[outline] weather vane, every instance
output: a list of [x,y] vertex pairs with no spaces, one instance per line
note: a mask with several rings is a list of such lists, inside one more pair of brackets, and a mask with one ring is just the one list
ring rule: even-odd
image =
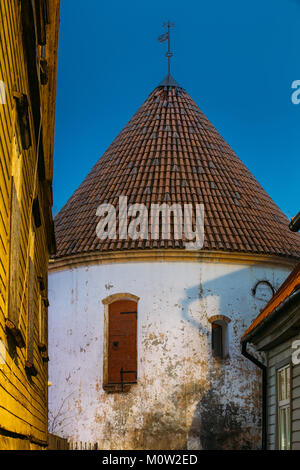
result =
[[158,37],[158,41],[161,43],[167,40],[168,40],[168,50],[166,54],[164,55],[167,57],[168,61],[168,77],[170,74],[170,61],[173,55],[171,51],[170,50],[170,28],[175,26],[175,23],[171,23],[170,21],[163,23],[163,27],[169,28],[168,29],[168,31],[160,36]]

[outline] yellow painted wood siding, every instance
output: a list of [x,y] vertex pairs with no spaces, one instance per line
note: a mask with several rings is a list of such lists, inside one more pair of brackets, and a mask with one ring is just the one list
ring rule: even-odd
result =
[[[47,413],[48,371],[47,362],[42,361],[42,354],[38,347],[40,335],[39,328],[40,297],[47,300],[47,267],[49,256],[49,228],[52,222],[50,189],[52,176],[48,170],[45,183],[40,181],[37,174],[38,144],[35,133],[27,66],[22,34],[21,2],[17,0],[0,0],[0,82],[5,85],[5,102],[0,102],[0,450],[1,442],[8,448],[14,448],[14,438],[18,448],[30,448],[37,444],[45,445],[47,441]],[[29,103],[29,117],[32,145],[28,150],[20,149],[22,181],[18,195],[18,202],[20,213],[20,231],[17,238],[19,245],[19,255],[16,259],[18,276],[11,276],[12,270],[11,262],[14,258],[12,251],[16,249],[12,241],[12,231],[15,225],[10,222],[15,210],[12,197],[13,157],[18,136],[18,119],[14,96],[15,92],[27,95]],[[51,44],[56,44],[56,49],[46,51],[52,63],[51,87],[39,84],[41,105],[46,102],[50,107],[42,116],[41,125],[46,129],[43,142],[46,168],[52,170],[53,150],[55,99],[56,67],[59,1],[51,0],[50,25],[47,25],[47,36]],[[9,316],[9,299],[10,295],[18,295],[17,303],[19,307],[17,325],[25,341],[25,348],[18,347],[4,325]],[[39,197],[42,224],[39,228],[35,227],[32,212],[32,203],[35,196]],[[37,376],[31,376],[26,372],[25,362],[30,358],[37,372]],[[43,307],[43,323],[47,325],[47,308]],[[31,232],[34,231],[34,250],[30,248]],[[43,278],[45,289],[41,292],[39,278]],[[29,284],[30,272],[34,283],[32,290]],[[32,345],[28,336],[32,333]],[[35,268],[30,268],[30,259]],[[17,282],[15,290],[11,284]],[[37,45],[37,55],[41,47]],[[39,55],[35,58],[39,64]],[[47,346],[47,337],[43,340]]]

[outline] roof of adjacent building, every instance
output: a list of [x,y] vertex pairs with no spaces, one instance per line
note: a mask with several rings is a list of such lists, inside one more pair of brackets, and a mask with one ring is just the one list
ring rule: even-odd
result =
[[246,338],[250,333],[254,333],[270,316],[284,304],[291,295],[300,289],[300,263],[298,263],[288,277],[257,317],[252,323],[243,335],[242,339],[246,339]]
[[57,244],[56,258],[96,251],[167,248],[171,249],[184,248],[184,240],[149,240],[99,240],[95,231],[100,218],[96,216],[96,208],[103,203],[110,203],[117,207],[119,195],[128,196],[128,204],[143,203],[149,208],[151,203],[205,204],[205,239],[203,249],[277,255],[289,257],[299,257],[300,251],[299,235],[291,232],[288,228],[289,221],[201,111],[189,95],[170,75],[154,90],[98,161],[82,183],[55,218],[55,228]]
[[290,230],[292,230],[294,232],[298,232],[300,229],[300,212],[298,212],[296,216],[292,218],[292,219],[289,225]]

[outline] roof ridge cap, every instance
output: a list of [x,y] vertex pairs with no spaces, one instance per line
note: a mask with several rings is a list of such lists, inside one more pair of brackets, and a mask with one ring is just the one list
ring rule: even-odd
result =
[[175,87],[183,89],[177,82],[169,73],[162,81],[158,86],[158,87],[167,86],[171,87]]

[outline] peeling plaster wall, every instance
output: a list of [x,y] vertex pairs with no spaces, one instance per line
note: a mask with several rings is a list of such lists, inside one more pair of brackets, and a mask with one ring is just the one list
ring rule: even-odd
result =
[[[89,266],[53,272],[49,277],[49,379],[52,383],[49,392],[49,413],[50,431],[74,441],[97,442],[100,449],[239,449],[256,448],[260,446],[261,377],[257,368],[240,354],[240,337],[267,301],[268,292],[260,292],[260,298],[253,297],[251,290],[258,280],[268,280],[277,289],[290,272],[290,268],[213,263],[147,262]],[[126,393],[107,393],[102,389],[103,358],[104,308],[102,301],[106,296],[126,291],[141,298],[138,304],[138,383]],[[207,318],[217,314],[229,316],[229,358],[221,361],[211,356],[211,326]]]

